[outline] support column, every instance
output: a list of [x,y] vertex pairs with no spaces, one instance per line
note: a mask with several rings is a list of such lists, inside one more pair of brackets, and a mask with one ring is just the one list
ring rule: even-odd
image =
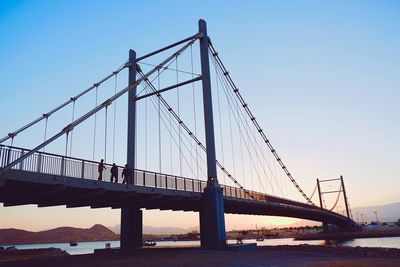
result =
[[215,143],[214,132],[211,85],[209,63],[209,40],[207,35],[206,22],[202,18],[199,22],[199,32],[203,35],[200,39],[200,51],[202,78],[204,115],[205,131],[207,154],[207,184],[202,197],[200,212],[200,224],[201,246],[204,247],[209,247],[226,246],[226,239],[224,215],[224,206],[222,189],[218,184],[216,164]]
[[[120,233],[121,239],[121,248],[136,248],[142,246],[142,237],[143,229],[142,231],[143,214],[139,207],[130,206],[121,208],[121,229]],[[135,175],[135,164],[136,118],[136,85],[128,93],[128,109],[127,154],[127,166],[132,172],[132,176],[127,180],[128,184],[133,184],[134,182],[133,176]],[[136,82],[136,54],[134,50],[129,50],[129,69],[128,86],[133,86]]]
[[[318,177],[317,179],[317,186],[319,198],[320,203],[320,207],[323,208],[322,193],[320,187],[320,183]],[[326,222],[322,222],[323,230],[323,232],[328,232],[329,228],[328,230],[328,224]]]
[[[128,96],[128,114],[127,135],[127,164],[134,174],[135,165],[136,137],[136,86],[130,90],[129,89]],[[129,61],[128,86],[130,87],[136,83],[136,76],[137,72],[136,65],[136,52],[133,50],[129,50]],[[133,183],[132,179],[128,179],[128,183],[131,184]]]
[[343,176],[342,175],[340,176],[342,188],[344,197],[345,204],[347,216],[350,220],[350,214],[348,204],[346,192],[344,184]]
[[143,228],[142,230],[143,218],[143,212],[140,208],[134,207],[126,207],[121,209],[121,222],[120,245],[121,248],[138,248],[142,247],[142,236]]

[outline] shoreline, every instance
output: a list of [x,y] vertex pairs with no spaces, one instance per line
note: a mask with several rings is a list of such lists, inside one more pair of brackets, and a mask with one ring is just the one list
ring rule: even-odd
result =
[[[400,237],[400,231],[367,231],[365,232],[345,232],[325,233],[321,233],[305,234],[294,236],[279,236],[271,238],[267,237],[263,240],[291,239],[294,241],[319,241],[317,240],[326,241],[342,241],[356,239],[378,238],[385,237]],[[68,244],[69,242],[58,241],[60,242],[48,242],[28,243],[24,243],[0,244],[0,248],[6,248],[12,246],[36,245],[55,244]],[[178,242],[196,241],[200,242],[200,239],[171,240],[148,239],[158,242],[171,242],[180,241]],[[78,243],[101,242],[110,242],[121,241],[118,239],[113,240],[100,240],[78,241]],[[242,241],[252,241],[256,238],[248,238],[244,237]],[[234,241],[237,239],[229,238],[227,240]],[[45,249],[43,248],[36,248],[39,249]]]
[[[347,233],[343,233],[339,236],[335,233],[321,233],[291,237],[285,237],[281,236],[272,238],[266,238],[262,241],[266,242],[275,240],[288,239],[292,242],[297,240],[297,243],[281,243],[269,244],[257,241],[253,238],[243,238],[244,244],[257,243],[259,247],[270,246],[286,246],[309,245],[336,246],[335,241],[339,242],[346,241],[351,241],[355,239],[392,238],[400,237],[400,235],[375,234],[359,235],[355,235],[352,231]],[[36,249],[59,248],[65,251],[66,247],[56,245],[68,245],[70,242],[57,242],[43,243],[26,243],[4,244],[0,244],[0,251],[5,250],[8,248],[15,246],[17,250],[29,250]],[[169,240],[162,240],[152,239],[158,243],[157,248],[164,247],[182,247],[195,246],[200,247],[200,239],[180,240],[173,241]],[[79,241],[78,244],[82,243],[113,242],[119,242],[119,240],[96,240],[94,241]],[[170,245],[162,246],[163,242],[169,243],[182,242],[198,242],[199,244],[190,244]],[[301,243],[298,241],[325,241],[326,244],[322,245],[321,243]],[[226,245],[234,245],[236,240],[229,238],[230,243]],[[383,245],[384,248],[400,248],[399,246],[391,247]],[[368,245],[367,247],[378,247],[380,246]],[[346,245],[350,247],[355,247],[351,245]],[[22,247],[27,246],[29,247]]]
[[293,239],[297,241],[318,240],[348,240],[358,238],[370,238],[393,237],[400,237],[400,232],[399,228],[394,230],[367,230],[356,232],[341,232],[323,233],[303,234],[297,236]]
[[[36,245],[53,244],[68,244],[69,242],[70,241],[62,242],[64,241],[61,241],[57,242],[46,242],[30,243],[26,243],[24,242],[20,243],[4,244],[0,244],[0,249],[1,247],[5,248],[11,246],[28,245]],[[119,241],[119,239],[114,239],[116,240],[99,240],[81,241],[75,241],[79,243],[90,242],[106,242],[115,241]]]
[[63,267],[69,266],[80,267],[94,264],[98,267],[107,266],[185,266],[255,266],[262,266],[266,264],[274,266],[400,266],[400,249],[390,248],[341,247],[329,247],[314,245],[280,245],[278,246],[259,246],[256,251],[246,251],[212,250],[201,248],[186,247],[176,248],[147,248],[127,250],[106,250],[84,255],[70,255],[60,249],[39,249],[7,251],[0,250],[0,265],[4,267],[25,266],[58,266]]

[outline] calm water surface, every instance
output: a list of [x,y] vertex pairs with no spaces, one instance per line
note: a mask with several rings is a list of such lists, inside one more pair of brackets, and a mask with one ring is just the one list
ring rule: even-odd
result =
[[[388,237],[384,238],[374,238],[354,239],[347,241],[342,241],[338,243],[335,243],[317,240],[309,241],[295,241],[291,238],[273,239],[266,239],[260,242],[256,242],[256,240],[244,240],[244,243],[256,243],[260,246],[273,245],[297,245],[302,244],[317,245],[340,246],[349,246],[354,247],[358,246],[367,247],[377,247],[400,248],[400,237]],[[93,253],[95,249],[104,249],[106,243],[110,243],[112,248],[117,248],[121,245],[119,241],[99,241],[95,242],[79,242],[77,247],[72,247],[67,243],[32,244],[22,245],[16,245],[16,248],[21,249],[48,248],[50,247],[59,248],[66,251],[72,255]],[[159,241],[156,246],[165,246],[169,247],[180,246],[200,246],[200,241]],[[229,240],[228,244],[234,244],[236,240]]]

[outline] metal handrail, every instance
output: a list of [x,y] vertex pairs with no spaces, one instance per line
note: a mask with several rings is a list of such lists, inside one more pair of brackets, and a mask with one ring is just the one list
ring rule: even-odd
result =
[[[94,180],[98,179],[98,175],[97,168],[99,163],[91,160],[82,159],[45,152],[36,152],[13,167],[11,169],[48,174]],[[133,177],[134,179],[134,185],[139,186],[194,192],[202,192],[208,183],[202,180],[160,173],[139,169],[135,169]],[[322,210],[320,208],[303,203],[291,200],[253,191],[248,191],[249,195],[243,190],[236,187],[225,185],[220,185],[223,191],[223,196],[233,197],[243,199],[254,200],[273,203],[281,205],[287,205],[311,209]],[[2,168],[12,161],[18,158],[31,150],[22,148],[3,145],[0,144],[0,168]],[[103,175],[103,181],[110,177],[111,164],[105,163],[106,169]],[[117,165],[119,180],[124,167]],[[336,215],[336,213],[323,209],[325,211]]]

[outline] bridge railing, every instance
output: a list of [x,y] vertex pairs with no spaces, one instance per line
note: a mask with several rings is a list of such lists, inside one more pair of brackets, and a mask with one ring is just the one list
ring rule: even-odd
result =
[[[38,152],[33,154],[20,163],[11,168],[17,170],[54,175],[55,176],[63,176],[93,180],[98,180],[99,175],[98,170],[98,162],[48,153],[46,152]],[[194,192],[203,192],[207,184],[206,181],[190,178],[136,169],[133,176],[133,185],[140,186],[176,190]],[[245,199],[299,206],[310,208],[310,205],[303,203],[287,199],[269,195],[253,191],[245,191],[239,188],[226,185],[220,185],[223,191],[224,196]],[[0,145],[0,168],[7,166],[9,163],[17,159],[29,151],[28,149]],[[105,164],[106,169],[102,172],[102,181],[110,181],[112,164]],[[123,166],[117,166],[118,170],[118,182],[122,183],[122,176]]]
[[[53,154],[45,152],[37,152],[12,168],[12,169],[53,175],[56,176],[63,176],[93,180],[99,180],[98,162]],[[133,176],[133,183],[138,186],[151,187],[196,192],[203,192],[206,185],[206,181],[171,175],[136,169]],[[29,151],[22,148],[0,145],[0,168],[7,166],[11,162],[17,159]],[[102,172],[102,181],[110,181],[112,164],[104,164],[106,169]],[[122,172],[124,167],[118,165],[118,182],[122,183]]]
[[[37,152],[12,168],[12,169],[17,170],[54,175],[55,176],[63,176],[93,180],[98,180],[99,176],[98,169],[98,162],[70,157],[44,152]],[[136,169],[133,176],[133,184],[139,186],[194,192],[203,192],[208,182],[201,180],[171,175]],[[17,159],[29,151],[28,149],[0,145],[0,168],[7,166],[11,162]],[[220,185],[225,196],[248,199],[266,200],[266,196],[256,192],[252,192],[246,193],[245,191],[235,187],[224,185]],[[104,164],[106,168],[102,174],[102,181],[110,181],[112,164]],[[123,166],[117,166],[118,170],[118,182],[122,183],[122,176]]]

